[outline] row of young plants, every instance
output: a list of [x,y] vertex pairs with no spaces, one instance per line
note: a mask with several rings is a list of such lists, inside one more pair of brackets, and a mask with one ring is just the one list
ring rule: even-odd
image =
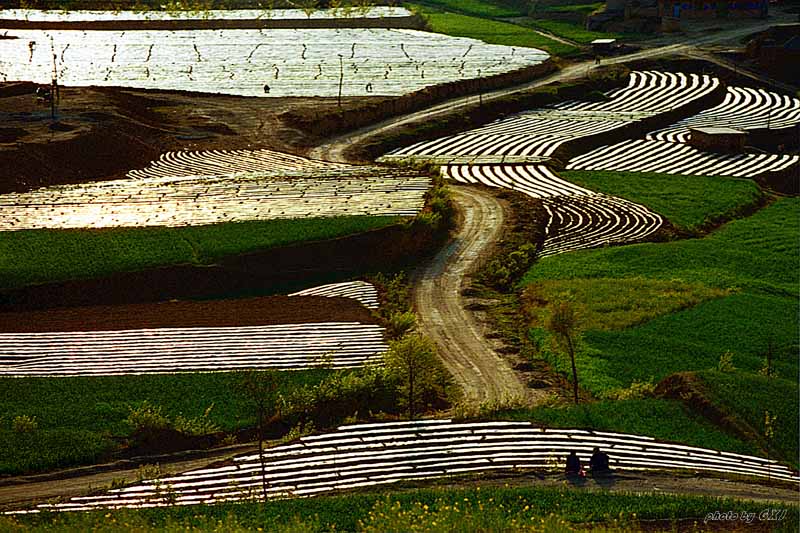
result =
[[[658,237],[669,242],[612,247],[550,257],[533,264],[512,291],[501,267],[517,263],[508,257],[528,242],[488,263],[482,274],[485,289],[507,291],[493,313],[500,328],[513,344],[533,361],[547,364],[572,382],[577,372],[579,405],[568,407],[558,402],[540,409],[505,411],[503,415],[558,426],[575,426],[637,433],[719,449],[773,456],[797,465],[797,404],[788,400],[797,393],[797,321],[791,309],[796,302],[797,286],[791,263],[799,252],[794,237],[797,233],[797,199],[783,199],[757,212],[769,199],[750,181],[733,179],[602,173],[571,173],[575,182],[643,203],[673,221],[673,226]],[[675,372],[699,372],[707,386],[708,401],[719,407],[710,420],[698,413],[666,384],[659,389],[657,384]],[[745,421],[748,431],[735,431],[741,424],[725,424],[715,416]],[[756,384],[769,396],[743,394]],[[575,374],[568,354],[575,355]]]
[[538,532],[597,531],[620,532],[661,530],[672,531],[702,530],[720,525],[724,528],[741,523],[754,527],[758,525],[775,532],[796,531],[798,527],[798,512],[795,506],[720,498],[658,494],[641,495],[624,493],[567,490],[562,488],[493,486],[485,485],[471,488],[431,488],[396,491],[391,493],[371,491],[344,495],[276,501],[134,510],[124,510],[83,513],[45,513],[38,515],[0,518],[0,528],[12,531],[107,531],[111,532],[192,531],[242,532],[255,530],[277,532],[311,532],[349,531],[355,532],[424,531],[433,533],[459,531],[521,531]]

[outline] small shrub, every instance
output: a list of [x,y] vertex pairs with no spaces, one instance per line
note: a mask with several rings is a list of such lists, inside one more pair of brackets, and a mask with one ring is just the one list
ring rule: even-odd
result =
[[629,400],[649,398],[655,397],[655,391],[656,385],[651,377],[651,379],[644,382],[638,380],[634,380],[629,387],[615,390],[608,393],[607,397],[611,399],[620,400]]
[[181,433],[190,436],[202,436],[212,434],[218,432],[219,428],[215,423],[210,420],[209,416],[214,406],[213,402],[204,412],[203,416],[192,418],[186,418],[179,415],[175,420],[174,425],[174,429]]
[[129,407],[129,414],[127,418],[127,422],[132,428],[134,432],[148,432],[159,431],[171,428],[172,425],[160,406],[155,406],[146,401],[138,407]]
[[13,418],[12,423],[12,430],[16,433],[31,433],[37,429],[38,429],[38,422],[35,416],[23,415],[18,415]]
[[137,483],[145,480],[159,479],[164,475],[159,464],[145,464],[139,466],[137,470],[136,477]]
[[718,363],[717,370],[724,373],[730,373],[735,372],[736,368],[733,363],[733,355],[734,355],[731,351],[727,351],[721,355]]
[[390,315],[388,322],[388,332],[391,339],[399,339],[416,327],[417,319],[415,314],[409,310],[405,312],[395,312]]

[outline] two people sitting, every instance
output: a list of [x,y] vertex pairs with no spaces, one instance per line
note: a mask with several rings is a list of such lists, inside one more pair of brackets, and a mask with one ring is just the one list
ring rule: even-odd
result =
[[[593,476],[599,476],[610,475],[612,472],[610,468],[608,455],[596,446],[590,459],[590,469]],[[579,476],[584,477],[585,473],[582,467],[581,462],[575,451],[573,451],[566,457],[566,463],[565,474],[568,476]]]

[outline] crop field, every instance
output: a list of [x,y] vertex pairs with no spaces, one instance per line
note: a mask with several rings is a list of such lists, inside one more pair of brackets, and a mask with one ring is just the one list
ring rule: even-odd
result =
[[416,144],[389,152],[377,161],[417,160],[427,162],[431,156],[440,159],[445,157],[494,156],[501,162],[500,156],[520,156],[549,157],[564,143],[581,137],[615,130],[636,121],[678,108],[710,93],[718,88],[720,80],[704,75],[639,71],[631,73],[627,87],[607,92],[608,101],[600,102],[571,101],[514,115],[470,131]]
[[621,242],[633,242],[644,238],[658,230],[664,221],[661,217],[644,207],[623,199],[596,193],[563,180],[545,165],[448,165],[442,167],[442,175],[458,182],[517,190],[540,200],[548,215],[545,231],[545,239],[539,252],[539,257]]
[[664,141],[639,139],[626,141],[608,146],[604,146],[572,159],[565,167],[569,170],[607,170],[633,172],[651,172],[669,174],[724,176],[753,178],[770,172],[782,171],[800,163],[800,156],[792,155],[762,154],[716,154],[702,151],[686,144]]
[[728,87],[725,99],[721,104],[677,123],[667,128],[655,131],[647,135],[647,139],[675,142],[688,142],[689,127],[729,127],[743,130],[760,129],[780,129],[797,125],[800,121],[800,99],[760,89],[740,87]]
[[800,164],[800,156],[772,154],[718,154],[702,151],[688,145],[691,127],[729,127],[742,130],[779,129],[800,125],[800,99],[788,97],[760,89],[729,87],[723,103],[666,128],[649,133],[645,139],[629,140],[601,147],[572,159],[567,165],[566,169],[583,170],[606,170],[695,175],[728,176],[753,178],[770,172],[778,172]]
[[59,84],[73,86],[109,86],[267,97],[336,97],[341,87],[341,96],[396,96],[444,83],[500,74],[540,64],[550,56],[539,49],[486,44],[481,41],[413,30],[393,29],[271,29],[267,30],[193,30],[177,31],[151,30],[105,31],[54,30],[8,30],[9,39],[0,40],[0,78],[6,81],[30,81],[50,84],[55,56]]
[[768,459],[656,441],[650,437],[573,429],[546,429],[524,422],[494,422],[458,423],[447,420],[420,421],[342,426],[332,433],[303,437],[297,441],[271,448],[265,458],[266,489],[263,488],[259,456],[250,454],[237,457],[231,465],[203,469],[149,481],[94,496],[77,497],[65,503],[39,505],[38,510],[88,510],[109,508],[204,504],[263,497],[264,490],[269,497],[308,496],[342,489],[385,485],[402,481],[495,470],[563,467],[563,458],[574,449],[583,461],[588,461],[594,447],[599,446],[609,451],[614,468],[628,470],[655,469],[684,469],[797,481],[797,476],[789,469]]
[[299,528],[308,533],[339,531],[369,533],[422,530],[449,531],[463,530],[482,531],[517,531],[523,528],[538,531],[575,531],[589,523],[602,531],[618,533],[645,530],[654,523],[678,527],[688,519],[693,522],[721,509],[732,509],[757,516],[768,512],[787,513],[776,531],[797,531],[798,523],[795,508],[785,504],[660,493],[635,494],[612,491],[572,490],[556,487],[482,485],[468,488],[439,488],[407,489],[389,494],[385,489],[313,498],[275,500],[268,502],[240,502],[218,505],[129,510],[107,510],[85,513],[56,513],[0,517],[0,527],[13,531],[94,531],[117,527],[147,533],[169,530],[192,531],[213,531],[221,528],[230,532],[262,530],[277,533],[297,532]]
[[533,267],[523,280],[523,285],[548,280],[587,280],[598,278],[628,279],[637,277],[658,280],[679,280],[732,291],[729,295],[707,301],[689,309],[659,317],[632,328],[616,331],[588,331],[584,333],[585,346],[579,357],[579,366],[585,370],[582,385],[599,394],[630,385],[634,381],[660,380],[673,372],[716,368],[722,355],[730,352],[734,366],[749,374],[759,372],[770,344],[774,352],[774,367],[780,376],[797,375],[797,315],[793,310],[796,306],[797,284],[795,259],[800,253],[796,238],[798,231],[797,200],[783,199],[748,218],[732,222],[704,238],[657,244],[645,244],[613,249],[589,251],[546,259]]
[[354,299],[369,309],[378,309],[379,305],[378,294],[375,286],[368,282],[360,281],[354,281],[352,282],[344,282],[324,285],[303,290],[290,294],[290,296],[312,296],[335,297],[342,297]]
[[[488,19],[481,16],[473,16],[451,13],[445,13],[424,7],[420,11],[433,31],[450,35],[475,39],[494,44],[516,47],[521,46],[545,50],[550,54],[560,56],[567,56],[579,51],[576,47],[550,38],[525,27],[514,24]],[[477,8],[482,9],[485,4]]]
[[174,10],[170,11],[154,10],[135,11],[65,10],[9,9],[0,10],[0,20],[13,20],[69,22],[120,20],[228,20],[273,19],[317,19],[350,18],[354,17],[365,18],[405,17],[410,15],[409,11],[403,8],[387,6],[375,6],[373,7],[342,9],[315,9],[308,13],[300,9],[251,9],[223,10],[217,9],[201,10]]
[[675,226],[691,231],[695,231],[731,217],[759,203],[764,198],[764,194],[752,180],[746,179],[703,176],[667,175],[669,174],[602,171],[562,171],[560,175],[578,185],[606,194],[613,194],[630,201],[645,205],[650,209],[669,220]]
[[339,369],[380,363],[388,347],[383,339],[383,329],[375,325],[333,322],[328,323],[212,328],[164,328],[140,330],[34,333],[0,333],[0,376],[18,377],[25,376],[117,375],[151,373],[231,371],[245,369],[295,370],[323,366]]
[[[142,270],[160,266],[180,264],[205,265],[224,257],[320,240],[332,239],[398,224],[403,219],[396,217],[357,216],[324,218],[282,219],[184,227],[110,228],[95,230],[37,230],[7,232],[0,241],[0,287],[12,288],[39,283],[107,276],[115,273]],[[41,261],[44,254],[48,255],[48,261]]]
[[146,169],[130,171],[129,179],[98,182],[89,184],[56,186],[23,193],[0,195],[0,231],[44,229],[209,225],[218,223],[273,219],[354,216],[414,216],[423,207],[425,194],[431,181],[415,172],[331,164],[265,150],[258,151],[168,152]]
[[[234,433],[241,429],[254,427],[257,423],[257,414],[248,396],[241,389],[242,376],[236,372],[197,372],[173,374],[149,374],[118,376],[88,376],[61,378],[29,377],[0,379],[0,406],[4,414],[0,424],[0,475],[17,475],[96,463],[106,460],[111,452],[118,451],[122,440],[129,437],[133,429],[127,421],[131,408],[139,407],[145,403],[162,409],[164,415],[172,419],[181,416],[188,419],[203,417],[205,411],[211,407],[206,419],[221,430]],[[293,372],[272,372],[279,394],[287,396],[304,387],[313,387],[339,372],[325,369],[312,369]],[[19,415],[35,418],[38,427],[30,433],[14,431],[11,420]]]

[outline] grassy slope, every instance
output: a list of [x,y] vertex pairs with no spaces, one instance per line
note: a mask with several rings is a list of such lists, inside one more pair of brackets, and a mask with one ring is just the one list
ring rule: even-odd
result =
[[[584,332],[584,348],[579,355],[581,385],[601,395],[639,380],[660,379],[678,370],[701,370],[717,400],[757,427],[767,405],[787,424],[780,431],[786,436],[780,448],[787,460],[797,456],[796,424],[798,417],[796,401],[798,364],[797,269],[800,199],[785,198],[745,219],[733,221],[705,238],[609,248],[565,254],[540,261],[525,276],[521,285],[540,283],[559,285],[559,289],[618,281],[620,293],[631,279],[681,284],[690,283],[733,292],[729,294],[621,331],[594,329]],[[701,178],[677,179],[671,177],[607,173],[566,173],[571,179],[602,192],[615,192],[645,204],[689,228],[700,227],[710,219],[732,213],[758,196],[749,182]],[[773,342],[777,372],[792,381],[774,381],[758,393],[745,392],[766,384],[754,373],[760,369],[769,343]],[[732,351],[734,365],[741,371],[730,375],[707,371],[717,366],[721,354]],[[581,419],[574,413],[563,415],[576,423]],[[619,430],[637,427],[637,422],[631,421]],[[638,409],[638,416],[647,418],[647,409]]]
[[488,43],[511,46],[528,47],[543,49],[553,55],[564,56],[576,52],[576,48],[553,40],[543,36],[530,29],[509,23],[494,21],[482,18],[451,13],[444,13],[419,6],[419,10],[425,17],[433,31],[455,36],[479,39]]
[[[217,531],[234,532],[259,530],[281,533],[302,531],[308,533],[338,531],[421,531],[438,532],[461,531],[573,531],[572,524],[605,523],[614,531],[638,531],[636,520],[670,520],[682,518],[701,518],[712,512],[733,510],[758,514],[767,507],[785,509],[784,505],[769,504],[695,496],[647,495],[532,487],[481,487],[468,489],[420,489],[390,494],[379,492],[277,501],[266,504],[252,503],[191,506],[157,509],[106,511],[90,513],[59,513],[0,518],[0,529],[16,531]],[[783,522],[776,524],[778,532],[797,530],[797,513],[790,511]]]
[[[240,378],[237,373],[193,373],[189,374],[94,377],[0,379],[0,474],[15,474],[95,462],[117,447],[113,437],[126,437],[131,429],[126,422],[130,406],[139,406],[145,401],[162,408],[171,418],[180,415],[189,418],[202,416],[207,407],[213,404],[208,418],[222,429],[230,431],[255,425],[256,415],[245,394],[235,392]],[[303,384],[316,383],[331,371],[311,370],[309,371],[276,373],[282,391],[289,390]],[[14,432],[11,427],[12,418],[19,415],[35,416],[39,428],[30,434]]]
[[386,226],[398,222],[399,217],[356,217],[300,219],[245,222],[181,228],[156,228],[81,230],[40,230],[5,233],[0,241],[0,288],[13,288],[32,284],[69,279],[96,277],[114,273],[183,263],[203,264],[223,257],[297,243],[333,238]]
[[754,454],[759,451],[751,445],[742,442],[721,431],[701,417],[687,413],[679,402],[652,398],[613,401],[607,400],[591,403],[550,408],[537,408],[529,410],[518,410],[498,413],[499,418],[530,421],[548,427],[580,428],[645,435],[661,440],[679,442],[695,446],[731,451],[737,453]]
[[760,435],[765,437],[765,414],[767,410],[774,417],[772,446],[784,457],[791,458],[795,469],[798,465],[798,443],[800,439],[798,428],[798,420],[800,416],[800,406],[796,401],[800,394],[800,388],[796,379],[797,373],[779,373],[777,378],[748,374],[743,372],[723,373],[715,371],[705,371],[698,374],[708,390],[712,400],[715,404],[722,405],[728,412],[734,412]]

